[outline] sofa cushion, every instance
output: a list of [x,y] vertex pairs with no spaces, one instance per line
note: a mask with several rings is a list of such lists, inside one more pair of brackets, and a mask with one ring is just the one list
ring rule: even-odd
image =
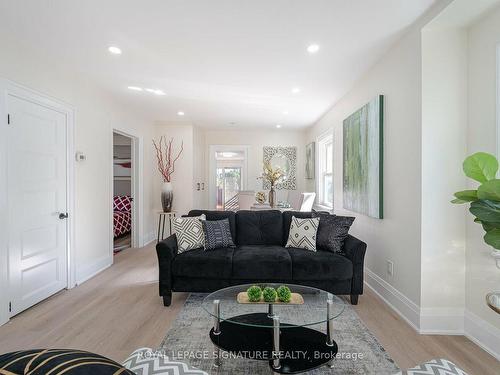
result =
[[354,217],[339,216],[327,214],[319,214],[317,215],[320,219],[319,228],[317,234],[317,248],[323,250],[339,253],[343,253],[344,242],[347,237],[350,228],[355,219]]
[[286,244],[289,237],[289,232],[291,224],[292,218],[293,217],[299,218],[302,219],[315,217],[315,213],[313,212],[290,211],[289,211],[285,211],[282,215],[283,215],[283,245],[285,245]]
[[172,221],[172,227],[177,239],[178,249],[179,253],[201,247],[204,247],[205,239],[203,231],[202,220],[205,220],[205,215],[201,215],[197,217],[190,217],[174,218]]
[[287,250],[281,246],[264,246],[246,245],[237,247],[234,252],[233,261],[233,267],[232,278],[243,280],[292,280],[292,265],[291,258]]
[[236,243],[236,225],[235,212],[229,211],[202,210],[191,210],[188,214],[189,217],[205,215],[207,221],[215,221],[219,220],[228,219],[229,221],[232,238],[234,243]]
[[283,224],[281,211],[275,210],[252,211],[241,210],[236,213],[236,217],[237,245],[272,245],[279,246],[283,244]]
[[234,245],[231,234],[230,227],[228,218],[223,220],[209,221],[204,220],[202,222],[205,239],[205,250],[211,250],[221,248],[234,247]]
[[285,247],[292,247],[306,249],[304,250],[316,251],[316,237],[319,224],[319,218],[307,218],[303,219],[292,216],[292,222],[290,226],[289,237]]
[[220,248],[204,252],[203,247],[178,254],[173,260],[172,265],[172,274],[175,276],[213,279],[226,278],[230,278],[232,271],[233,248]]
[[293,248],[287,248],[292,262],[292,276],[293,280],[344,280],[352,278],[353,272],[352,262],[345,256],[326,251],[322,251],[312,252],[308,250]]

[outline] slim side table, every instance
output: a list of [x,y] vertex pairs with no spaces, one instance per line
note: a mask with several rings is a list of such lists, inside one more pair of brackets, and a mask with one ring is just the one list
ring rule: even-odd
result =
[[162,212],[158,212],[159,217],[158,224],[157,242],[158,242],[162,241],[165,237],[165,225],[168,219],[168,229],[169,227],[168,235],[170,236],[172,233],[172,221],[176,216],[176,212],[174,211],[168,212],[164,212],[160,211]]

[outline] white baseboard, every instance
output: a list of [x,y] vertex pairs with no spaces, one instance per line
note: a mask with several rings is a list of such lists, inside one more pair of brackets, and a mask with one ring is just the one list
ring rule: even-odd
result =
[[419,331],[420,319],[420,307],[408,298],[402,293],[384,280],[369,269],[365,268],[365,284],[372,290],[390,307],[417,331]]
[[89,266],[84,267],[81,271],[77,269],[77,280],[76,284],[79,285],[92,278],[109,267],[113,264],[113,259],[107,258],[107,257]]
[[464,335],[464,309],[460,308],[420,308],[420,316],[419,333],[424,334],[451,335]]
[[465,336],[500,361],[500,329],[494,326],[466,309],[464,316],[464,326]]

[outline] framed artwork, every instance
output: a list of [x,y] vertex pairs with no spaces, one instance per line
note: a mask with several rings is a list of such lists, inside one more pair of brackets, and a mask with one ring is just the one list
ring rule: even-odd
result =
[[[281,182],[276,184],[276,189],[291,190],[296,190],[296,163],[297,147],[268,146],[263,147],[263,163],[269,163],[274,167],[280,167],[285,173],[286,178]],[[269,181],[263,180],[263,190],[269,190],[270,188]]]
[[306,152],[305,173],[305,178],[308,179],[314,179],[315,177],[315,142],[312,142],[307,145],[306,146]]
[[383,218],[383,146],[384,96],[380,95],[365,105],[343,121],[343,205],[345,209],[381,219]]

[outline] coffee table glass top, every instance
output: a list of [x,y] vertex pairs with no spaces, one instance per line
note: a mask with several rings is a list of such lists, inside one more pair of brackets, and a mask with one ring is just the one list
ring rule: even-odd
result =
[[[220,321],[225,321],[237,324],[258,327],[273,328],[273,322],[272,315],[269,315],[269,319],[251,319],[251,314],[268,313],[276,315],[282,323],[280,329],[302,326],[309,326],[324,323],[341,315],[345,308],[345,304],[344,300],[330,293],[316,288],[296,285],[292,284],[281,284],[267,283],[263,285],[277,289],[280,285],[285,285],[289,287],[292,293],[299,293],[303,297],[304,303],[299,305],[285,304],[273,304],[270,312],[269,304],[265,303],[253,304],[255,303],[246,304],[238,303],[237,296],[240,292],[246,293],[247,289],[255,284],[249,284],[234,286],[222,289],[212,293],[205,297],[202,304],[203,309],[213,317],[217,316],[215,305],[218,300],[219,309],[219,317]],[[327,311],[327,303],[328,299],[332,301],[330,309],[330,318],[328,318]],[[250,317],[245,320],[245,316]]]

